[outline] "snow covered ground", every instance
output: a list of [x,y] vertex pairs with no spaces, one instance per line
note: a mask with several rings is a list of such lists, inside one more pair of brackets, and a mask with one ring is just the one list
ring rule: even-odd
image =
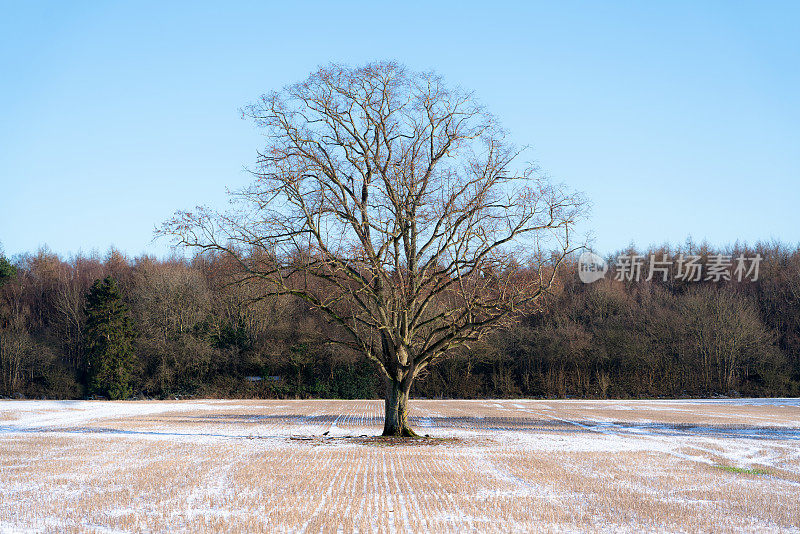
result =
[[728,399],[659,401],[540,401],[536,400],[412,401],[412,423],[419,433],[443,438],[391,445],[370,438],[381,431],[383,404],[377,401],[176,401],[172,402],[0,401],[0,532],[136,532],[140,531],[231,532],[412,532],[649,531],[797,531],[800,526],[800,399]]

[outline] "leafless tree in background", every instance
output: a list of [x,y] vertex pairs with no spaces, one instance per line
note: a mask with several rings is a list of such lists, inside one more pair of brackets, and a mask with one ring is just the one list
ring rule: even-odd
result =
[[240,268],[240,281],[264,280],[269,294],[294,295],[312,304],[347,332],[346,345],[376,362],[388,379],[384,435],[415,436],[408,422],[407,402],[414,377],[450,350],[477,340],[529,311],[551,286],[558,265],[572,249],[571,231],[584,206],[580,197],[551,184],[527,164],[517,165],[519,151],[509,144],[494,119],[467,93],[447,87],[438,75],[412,72],[395,63],[375,63],[356,69],[334,65],[320,69],[303,82],[269,94],[243,110],[266,133],[267,145],[259,157],[252,186],[235,194],[238,209],[222,214],[205,209],[179,213],[159,231],[183,245],[228,254]]

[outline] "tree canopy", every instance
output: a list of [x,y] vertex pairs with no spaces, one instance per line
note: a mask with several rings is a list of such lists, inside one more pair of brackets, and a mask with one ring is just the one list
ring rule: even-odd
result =
[[161,229],[180,244],[230,255],[241,268],[241,282],[255,278],[268,282],[270,294],[298,296],[322,312],[349,334],[343,343],[376,362],[388,379],[386,434],[412,434],[404,418],[406,400],[414,377],[450,350],[479,339],[530,310],[553,282],[557,266],[575,246],[570,236],[584,205],[581,197],[551,183],[530,164],[519,162],[520,151],[510,143],[494,117],[479,105],[472,94],[449,86],[436,74],[413,72],[396,63],[382,62],[355,68],[333,65],[319,69],[305,81],[265,95],[243,110],[265,133],[267,145],[259,154],[252,186],[234,194],[239,209],[225,214],[204,210],[179,213]]

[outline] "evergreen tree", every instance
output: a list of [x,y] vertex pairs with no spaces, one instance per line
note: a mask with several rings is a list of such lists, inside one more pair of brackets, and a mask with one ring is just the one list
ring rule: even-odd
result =
[[7,281],[13,279],[16,273],[16,267],[12,264],[4,257],[0,254],[0,287]]
[[132,344],[133,336],[133,328],[128,309],[116,284],[112,277],[107,277],[103,280],[96,280],[87,296],[87,318],[86,333],[87,349],[89,357],[90,392],[103,395],[111,399],[120,399],[129,397],[132,392],[131,384],[133,371],[134,355]]

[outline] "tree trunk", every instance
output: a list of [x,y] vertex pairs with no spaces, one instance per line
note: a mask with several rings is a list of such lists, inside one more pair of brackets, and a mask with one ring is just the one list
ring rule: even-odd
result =
[[385,402],[385,422],[383,436],[407,437],[419,437],[411,428],[408,419],[408,402],[412,379],[410,372],[401,380],[388,380]]

